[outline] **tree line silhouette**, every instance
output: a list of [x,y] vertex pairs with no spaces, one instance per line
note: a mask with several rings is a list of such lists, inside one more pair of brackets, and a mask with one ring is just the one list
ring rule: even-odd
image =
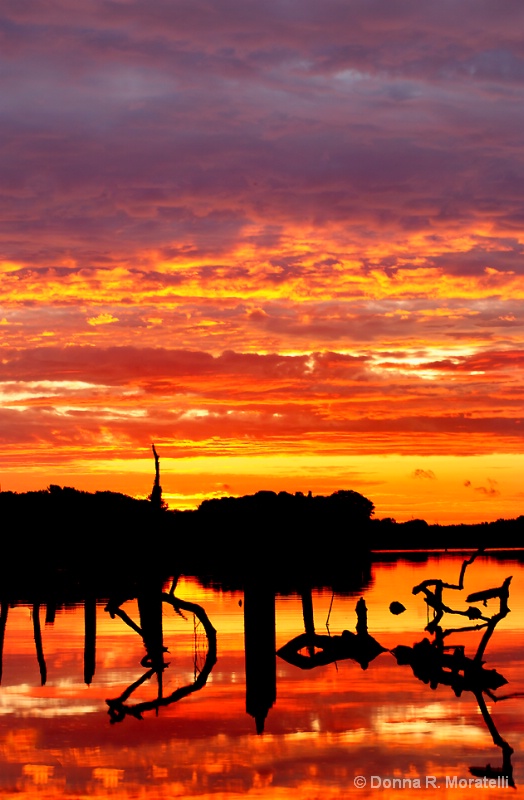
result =
[[281,579],[304,576],[329,583],[352,571],[367,570],[371,550],[402,550],[421,551],[452,548],[518,548],[524,545],[524,515],[516,519],[469,525],[430,525],[422,519],[398,523],[391,519],[373,520],[374,504],[356,491],[342,490],[327,496],[298,493],[260,491],[253,495],[206,500],[195,511],[169,511],[163,501],[156,456],[156,475],[152,493],[147,501],[108,491],[93,493],[52,485],[45,490],[25,493],[0,492],[0,507],[5,558],[0,561],[0,574],[4,580],[16,569],[32,569],[36,580],[42,570],[75,570],[79,573],[109,577],[138,574],[157,567],[160,559],[166,566],[166,575],[178,571],[196,575],[211,575],[218,571],[236,581],[245,574],[279,575]]

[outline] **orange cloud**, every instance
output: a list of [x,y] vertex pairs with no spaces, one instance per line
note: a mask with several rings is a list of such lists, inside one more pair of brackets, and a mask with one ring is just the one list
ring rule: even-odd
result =
[[[248,17],[233,6],[212,8],[204,23],[194,10],[175,7],[151,15],[142,1],[120,5],[114,15],[81,0],[74,18],[56,5],[44,18],[36,5],[8,8],[5,22],[16,35],[1,51],[7,161],[0,169],[1,325],[1,460],[44,464],[86,456],[93,471],[100,454],[130,458],[152,438],[183,450],[239,454],[344,452],[390,454],[522,453],[523,380],[521,150],[517,147],[524,121],[514,98],[523,77],[518,56],[520,13],[492,14],[489,5],[458,18],[454,6],[444,7],[437,20],[406,6],[393,27],[383,0],[346,11],[330,1],[313,25],[308,3],[285,13],[277,0]],[[490,48],[486,50],[484,31],[490,29]],[[44,24],[46,36],[33,36]]]

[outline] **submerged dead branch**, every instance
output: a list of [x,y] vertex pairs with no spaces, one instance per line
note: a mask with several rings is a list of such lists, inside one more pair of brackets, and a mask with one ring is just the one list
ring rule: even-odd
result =
[[[149,670],[134,682],[117,698],[106,700],[111,723],[121,722],[129,715],[141,720],[145,712],[158,709],[172,704],[203,688],[217,660],[217,644],[216,631],[203,608],[198,604],[183,600],[174,595],[173,588],[169,593],[161,592],[161,601],[172,606],[176,613],[182,616],[182,610],[194,614],[201,624],[205,632],[208,646],[204,664],[192,683],[180,687],[167,696],[162,695],[161,673],[170,665],[165,663]],[[159,694],[155,699],[134,703],[127,702],[134,692],[156,674],[159,681]],[[112,607],[112,613],[119,616],[129,625],[143,637],[141,629],[123,612]],[[144,666],[145,659],[141,662]]]

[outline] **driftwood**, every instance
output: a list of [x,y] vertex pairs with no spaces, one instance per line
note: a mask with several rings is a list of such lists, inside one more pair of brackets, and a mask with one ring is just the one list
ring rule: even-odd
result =
[[[463,590],[466,570],[483,551],[482,547],[462,564],[458,584],[451,584],[438,580],[427,580],[414,587],[413,594],[423,593],[428,607],[433,609],[434,617],[425,629],[434,635],[434,642],[425,639],[411,647],[399,646],[391,651],[399,664],[410,664],[415,676],[435,689],[439,684],[450,686],[458,697],[464,691],[470,691],[475,698],[482,716],[494,743],[502,751],[502,768],[494,767],[490,764],[470,767],[470,773],[476,777],[503,778],[507,781],[507,786],[515,787],[511,757],[514,750],[499,733],[487,707],[485,694],[495,702],[513,696],[499,697],[493,693],[508,681],[494,669],[486,669],[482,660],[488,643],[497,625],[510,611],[508,604],[511,576],[507,577],[501,586],[471,593],[466,598],[466,603],[482,603],[486,606],[488,600],[499,600],[498,610],[490,616],[471,605],[465,610],[451,608],[443,602],[443,589]],[[480,630],[485,630],[473,658],[466,657],[464,645],[445,646],[444,641],[449,635]],[[445,613],[465,616],[472,620],[482,620],[476,624],[459,628],[443,629],[440,624]]]
[[[289,663],[302,669],[311,669],[315,667],[347,659],[355,660],[364,670],[381,653],[387,650],[368,633],[367,622],[367,610],[364,599],[360,598],[356,606],[357,621],[356,628],[356,634],[344,629],[341,635],[323,635],[308,631],[295,637],[277,651],[277,655]],[[301,650],[307,650],[307,655],[303,654]]]
[[[470,604],[466,609],[452,608],[443,601],[443,589],[463,591],[467,568],[485,551],[481,548],[462,563],[458,583],[448,583],[438,578],[425,580],[413,588],[413,594],[422,593],[429,610],[433,610],[433,618],[425,627],[434,639],[425,638],[411,647],[400,645],[390,650],[400,666],[410,665],[416,678],[434,689],[441,685],[450,687],[457,696],[468,691],[474,696],[494,744],[502,750],[502,768],[489,765],[470,767],[470,773],[478,777],[503,777],[507,786],[514,786],[511,758],[513,750],[499,733],[486,705],[485,695],[497,702],[517,695],[496,696],[495,691],[507,683],[506,678],[494,669],[487,669],[482,660],[488,643],[497,625],[509,612],[509,589],[512,577],[506,578],[501,586],[469,594],[466,598],[467,604],[480,603],[486,606],[488,600],[499,600],[498,610],[491,615]],[[293,639],[276,652],[281,658],[302,669],[309,669],[347,659],[356,660],[364,669],[384,648],[368,633],[366,604],[361,598],[356,605],[357,622],[355,634],[344,630],[341,635],[319,635],[314,632],[312,607],[307,606],[308,613],[303,615],[306,631]],[[451,634],[464,633],[484,630],[474,656],[466,656],[464,644],[446,645],[446,640]],[[445,614],[464,616],[476,624],[455,628],[442,628],[441,623]],[[390,607],[393,614],[405,608],[395,601]],[[329,614],[333,603],[332,597]]]

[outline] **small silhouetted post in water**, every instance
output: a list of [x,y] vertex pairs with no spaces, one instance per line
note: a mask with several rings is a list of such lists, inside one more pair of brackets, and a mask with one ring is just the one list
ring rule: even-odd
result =
[[86,597],[84,605],[84,623],[85,627],[84,644],[84,681],[87,685],[91,684],[95,672],[96,664],[96,595],[91,591]]
[[157,674],[158,684],[158,697],[162,697],[162,677],[163,671],[167,665],[164,661],[164,654],[166,650],[163,644],[162,581],[153,575],[145,577],[141,580],[137,595],[137,600],[140,619],[140,628],[146,651],[146,655],[142,661],[142,666],[150,667]]
[[314,616],[313,612],[312,591],[310,586],[306,587],[302,587],[300,593],[302,604],[303,615],[305,630],[306,633],[312,636],[315,634]]
[[39,613],[40,607],[40,603],[34,603],[32,609],[33,628],[35,645],[41,680],[41,685],[44,686],[47,678],[47,669],[43,649],[41,630]]
[[357,602],[355,610],[357,618],[356,631],[357,635],[363,636],[368,634],[367,609],[364,598],[361,597]]
[[55,620],[56,610],[56,599],[53,597],[47,600],[46,609],[45,624],[50,625],[54,624]]
[[308,647],[311,657],[314,653],[314,646],[313,641],[315,634],[314,616],[313,611],[312,591],[311,586],[303,586],[300,592],[300,598],[301,596],[305,632],[311,641]]
[[251,579],[246,582],[244,593],[245,666],[246,672],[246,712],[255,719],[257,734],[263,733],[265,721],[269,710],[276,700],[276,649],[275,626],[275,591],[267,582]]
[[7,600],[1,600],[0,621],[0,682],[1,684],[3,669],[3,650],[5,634],[6,624],[8,615],[8,611],[9,605]]

